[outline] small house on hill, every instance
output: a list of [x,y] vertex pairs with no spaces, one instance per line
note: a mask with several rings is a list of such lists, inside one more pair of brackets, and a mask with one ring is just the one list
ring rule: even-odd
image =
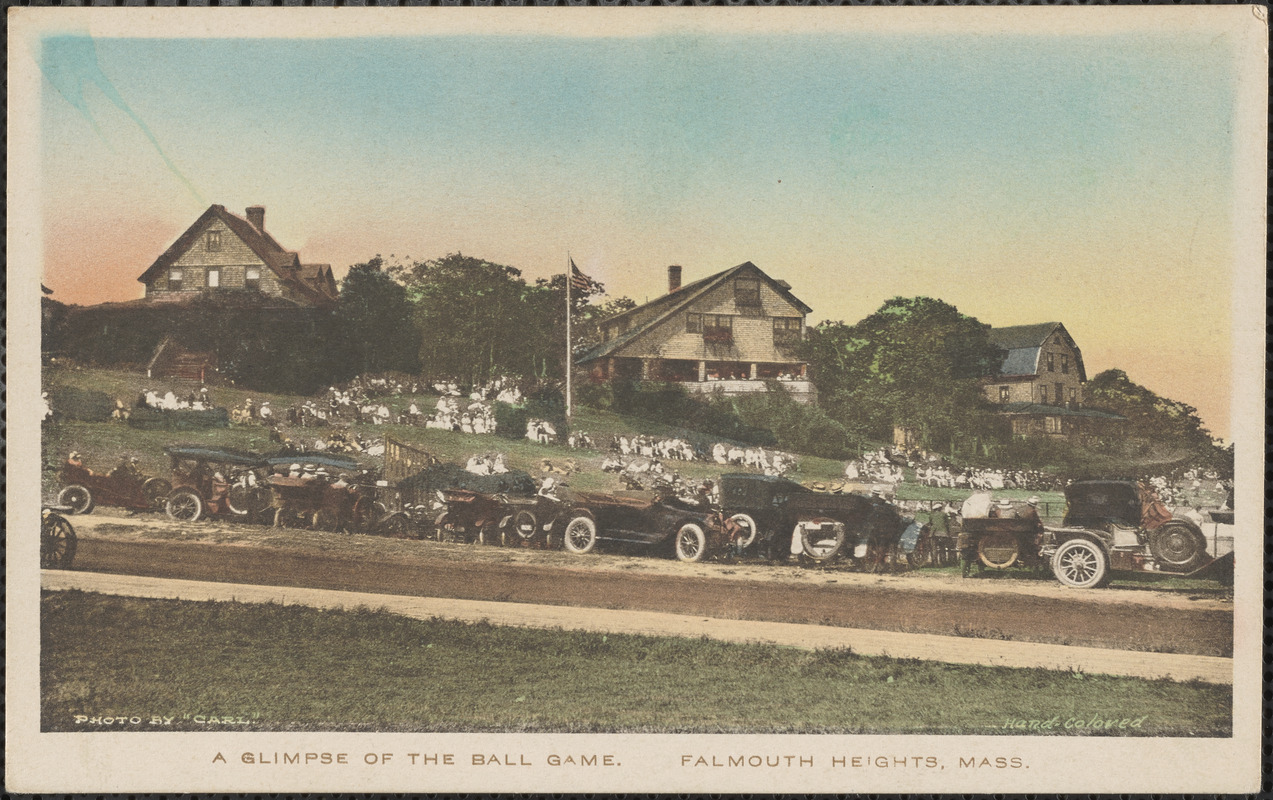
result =
[[813,402],[816,393],[807,376],[807,364],[799,359],[794,350],[803,338],[805,316],[812,310],[792,294],[790,284],[772,278],[749,261],[682,287],[680,266],[668,267],[668,293],[655,300],[600,322],[600,343],[577,360],[597,382],[619,378],[675,382],[692,392],[734,395],[765,391],[769,380],[778,380],[799,402]]
[[245,218],[228,212],[224,206],[213,204],[137,279],[145,285],[145,297],[149,302],[179,300],[202,294],[253,293],[286,300],[302,306],[321,307],[335,303],[339,291],[329,264],[302,264],[298,253],[284,249],[265,229],[265,207],[248,207]]
[[1000,406],[999,413],[1009,418],[1013,435],[1087,440],[1117,433],[1122,416],[1083,408],[1083,385],[1087,380],[1081,351],[1061,322],[1047,322],[1038,324],[991,328],[990,340],[1006,352],[999,373],[983,380],[985,399]]

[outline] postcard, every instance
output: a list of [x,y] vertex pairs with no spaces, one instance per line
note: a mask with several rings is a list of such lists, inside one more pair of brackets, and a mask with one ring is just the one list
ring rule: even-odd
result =
[[1260,779],[1267,13],[1263,6],[808,8],[8,9],[7,789],[19,792],[1254,792]]

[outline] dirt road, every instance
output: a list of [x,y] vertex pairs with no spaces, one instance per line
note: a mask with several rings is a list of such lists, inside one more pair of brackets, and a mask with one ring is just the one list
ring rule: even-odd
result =
[[[683,565],[667,562],[672,570],[632,568],[633,562],[658,560],[601,555],[578,559],[560,554],[289,531],[280,533],[256,528],[218,540],[214,527],[203,528],[198,536],[174,540],[170,532],[155,540],[136,533],[163,524],[77,517],[81,538],[75,568],[88,571],[234,583],[370,592],[383,594],[665,612],[731,619],[779,622],[1213,656],[1231,656],[1233,644],[1232,610],[1208,599],[1192,605],[1184,598],[1137,592],[1062,592],[959,590],[940,580],[894,580],[845,573],[814,584],[807,573],[788,580],[778,579],[792,568],[754,567],[731,569],[721,564]],[[748,578],[748,570],[765,571],[765,578]]]

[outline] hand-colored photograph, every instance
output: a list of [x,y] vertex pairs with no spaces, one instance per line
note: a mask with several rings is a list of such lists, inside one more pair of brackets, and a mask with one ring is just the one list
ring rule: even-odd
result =
[[[1258,781],[1258,692],[1263,430],[1263,218],[1267,24],[1260,8],[1092,9],[825,9],[502,13],[105,13],[10,10],[10,397],[10,586],[28,585],[26,669],[11,667],[9,735],[75,742],[66,773],[36,775],[24,744],[9,752],[10,780],[43,791],[329,788],[622,790],[1119,790],[1115,778],[1060,779],[1080,752],[1139,753],[1145,789],[1192,751],[1229,757],[1161,789],[1233,791]],[[161,752],[198,785],[129,768],[94,779],[91,752]]]

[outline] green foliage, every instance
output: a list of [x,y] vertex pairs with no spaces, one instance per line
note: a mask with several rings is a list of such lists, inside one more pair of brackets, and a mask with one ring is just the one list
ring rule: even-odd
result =
[[110,420],[115,407],[113,398],[103,392],[68,386],[52,386],[47,389],[49,402],[56,416],[62,419],[90,422],[104,422]]
[[997,372],[1003,352],[989,341],[989,326],[936,299],[924,297],[889,299],[878,311],[854,325],[827,321],[811,329],[803,349],[824,407],[831,417],[853,431],[860,431],[872,437],[889,441],[894,425],[916,429],[923,447],[944,451],[955,437],[971,434],[970,425],[976,426],[975,412],[982,403],[980,378]]
[[776,441],[771,431],[766,427],[750,425],[741,418],[730,400],[693,397],[679,384],[648,381],[613,380],[607,389],[594,388],[585,391],[584,397],[608,404],[600,407],[651,420],[704,435],[771,447]]
[[857,656],[843,649],[811,652],[794,648],[696,639],[541,630],[409,618],[374,610],[321,611],[305,607],[123,598],[75,592],[49,592],[41,597],[41,729],[75,731],[74,715],[177,713],[172,730],[217,729],[180,716],[200,712],[245,718],[251,731],[346,730],[417,731],[928,733],[1012,734],[1002,728],[1005,718],[1023,717],[1022,702],[1064,718],[1147,716],[1145,727],[1129,733],[1147,736],[1230,736],[1233,687],[1094,676],[1077,681],[1068,673]]
[[819,407],[796,402],[782,387],[781,383],[774,381],[768,387],[768,391],[734,399],[732,403],[742,421],[754,427],[766,427],[772,432],[775,445],[783,450],[833,459],[843,459],[860,455],[862,439],[860,433],[851,431],[844,425],[832,419]]
[[412,320],[413,308],[407,297],[405,288],[384,271],[384,260],[378,255],[367,262],[353,265],[342,282],[340,296],[335,312],[342,334],[341,342],[347,367],[357,373],[381,373],[395,371],[415,373],[419,366],[420,332]]
[[1225,477],[1233,476],[1233,448],[1224,446],[1210,435],[1192,406],[1160,396],[1145,387],[1134,383],[1123,370],[1111,369],[1098,374],[1084,386],[1085,406],[1111,411],[1127,418],[1125,433],[1128,447],[1135,458],[1157,463],[1160,470],[1170,474],[1201,466],[1215,470]]

